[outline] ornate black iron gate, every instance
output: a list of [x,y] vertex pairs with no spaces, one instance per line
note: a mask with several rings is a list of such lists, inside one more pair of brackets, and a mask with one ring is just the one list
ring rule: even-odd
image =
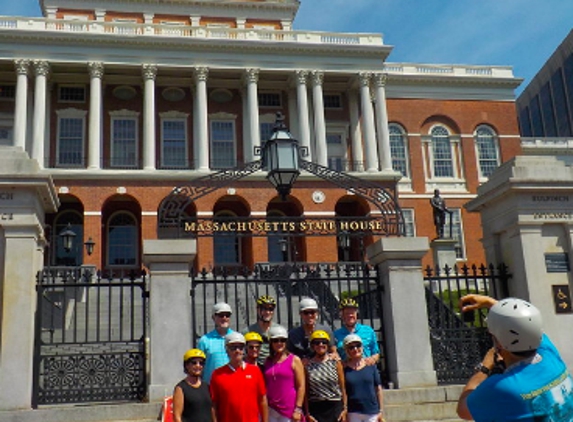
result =
[[466,294],[473,293],[489,295],[495,297],[502,297],[506,295],[507,280],[512,276],[507,273],[507,267],[503,264],[497,267],[492,266],[468,266],[440,269],[426,268],[425,283],[428,314],[434,365],[439,383],[444,384],[465,383],[474,372],[475,365],[480,362],[488,349],[492,347],[492,341],[485,323],[485,313],[481,311],[462,315],[459,309],[459,299]]
[[299,324],[298,303],[302,297],[313,297],[319,304],[322,323],[336,329],[341,325],[338,308],[339,300],[348,297],[356,298],[360,306],[359,318],[361,323],[369,324],[377,333],[381,352],[380,367],[384,381],[388,380],[381,304],[382,292],[378,270],[364,263],[341,263],[337,264],[319,263],[282,263],[278,264],[256,264],[253,270],[241,267],[219,267],[191,274],[192,280],[191,296],[192,300],[193,341],[195,345],[200,336],[214,328],[211,312],[213,304],[220,301],[228,302],[234,311],[232,322],[232,328],[239,331],[256,321],[256,298],[264,294],[274,296],[278,301],[273,321],[290,329]]
[[35,345],[33,407],[46,404],[121,401],[140,401],[146,396],[146,352],[147,302],[148,294],[145,275],[132,273],[118,278],[105,278],[92,267],[61,267],[44,269],[38,273],[37,288],[36,339]]

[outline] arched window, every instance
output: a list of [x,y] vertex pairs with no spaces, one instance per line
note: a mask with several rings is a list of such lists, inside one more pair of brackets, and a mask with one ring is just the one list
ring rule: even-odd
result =
[[[78,266],[83,264],[83,219],[81,214],[75,211],[64,211],[56,217],[53,228],[53,233],[51,239],[51,245],[52,251],[50,264],[58,266]],[[60,234],[68,228],[76,234],[70,251],[64,250],[63,240]]]
[[479,126],[475,133],[475,142],[477,153],[480,176],[484,178],[489,177],[492,173],[499,165],[499,160],[498,141],[497,136],[493,129],[487,126]]
[[[276,263],[279,262],[285,262],[289,261],[290,250],[289,243],[290,244],[288,235],[285,233],[281,235],[279,230],[276,235],[269,235],[267,238],[267,245],[268,261]],[[267,218],[268,222],[277,221],[280,217],[284,218],[284,214],[277,211],[269,211]]]
[[[213,240],[214,246],[214,259],[216,265],[235,265],[241,263],[241,244],[239,236],[230,231],[226,232],[215,232]],[[215,222],[229,222],[235,219],[236,215],[229,211],[220,211],[215,218]]]
[[406,134],[402,127],[396,124],[389,124],[390,146],[393,170],[400,172],[404,177],[409,177],[406,141]]
[[109,266],[134,267],[138,265],[138,233],[137,222],[135,218],[131,213],[125,212],[118,212],[109,219],[107,230],[107,262]]
[[442,126],[434,126],[431,131],[432,154],[433,168],[433,177],[441,177],[450,178],[454,177],[454,169],[452,155],[452,146],[448,130]]

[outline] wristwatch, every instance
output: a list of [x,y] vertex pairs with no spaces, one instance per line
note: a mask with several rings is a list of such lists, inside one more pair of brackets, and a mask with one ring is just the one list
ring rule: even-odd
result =
[[484,365],[482,364],[484,363],[478,363],[474,368],[474,369],[476,373],[479,372],[486,374],[487,376],[491,375],[492,371]]

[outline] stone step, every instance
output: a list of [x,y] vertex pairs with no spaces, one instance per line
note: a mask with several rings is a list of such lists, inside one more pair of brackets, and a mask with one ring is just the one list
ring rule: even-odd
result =
[[442,386],[423,388],[416,388],[396,390],[384,390],[385,413],[388,420],[393,422],[408,421],[459,421],[456,412],[457,400],[464,386]]

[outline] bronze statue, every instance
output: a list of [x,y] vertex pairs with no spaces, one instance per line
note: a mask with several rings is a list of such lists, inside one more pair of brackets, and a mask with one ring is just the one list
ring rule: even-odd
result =
[[430,199],[430,203],[432,207],[433,211],[433,216],[434,224],[436,228],[436,233],[438,238],[444,238],[444,228],[446,221],[446,213],[453,214],[446,206],[445,200],[441,197],[439,189],[434,189],[434,196]]

